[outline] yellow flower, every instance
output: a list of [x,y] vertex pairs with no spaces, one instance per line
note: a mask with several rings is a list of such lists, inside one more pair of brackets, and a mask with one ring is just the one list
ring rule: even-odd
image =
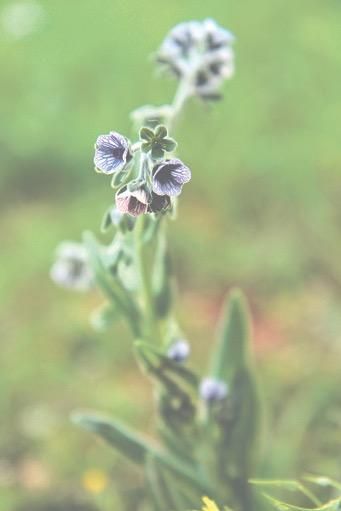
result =
[[100,493],[107,487],[108,483],[108,479],[106,475],[103,471],[96,469],[90,469],[83,474],[82,483],[84,488],[91,493],[96,494]]
[[214,501],[213,501],[206,496],[202,498],[204,505],[204,506],[202,509],[202,511],[219,511],[218,507],[217,506]]

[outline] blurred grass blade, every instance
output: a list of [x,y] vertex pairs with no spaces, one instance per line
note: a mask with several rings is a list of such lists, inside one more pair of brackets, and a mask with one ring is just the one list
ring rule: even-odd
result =
[[322,476],[318,476],[310,475],[310,474],[305,476],[302,478],[308,482],[311,482],[318,485],[322,487],[329,487],[334,488],[341,491],[341,483],[338,482],[328,477]]
[[247,309],[243,295],[239,290],[233,290],[230,295],[225,306],[221,323],[221,329],[216,350],[213,355],[211,370],[211,375],[215,378],[230,382],[235,372],[242,367],[248,366],[250,358],[249,337],[249,325]]
[[273,505],[274,509],[281,511],[340,511],[341,499],[333,500],[319,507],[311,508],[301,507],[286,503],[271,496],[263,492],[263,496]]
[[275,487],[289,491],[293,492],[299,492],[311,500],[314,505],[320,506],[321,504],[320,500],[307,488],[303,484],[298,481],[294,480],[264,480],[252,479],[248,481],[252,484],[263,487]]

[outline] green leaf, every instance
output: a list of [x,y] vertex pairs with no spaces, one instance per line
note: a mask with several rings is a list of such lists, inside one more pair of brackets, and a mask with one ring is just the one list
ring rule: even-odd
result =
[[151,155],[153,159],[157,160],[163,158],[164,156],[164,151],[161,145],[161,144],[156,143],[152,145]]
[[233,425],[225,430],[223,435],[219,453],[221,457],[222,463],[226,463],[229,472],[245,479],[249,478],[256,468],[256,466],[261,449],[262,404],[260,399],[258,386],[252,369],[242,367],[236,375],[231,386],[230,394],[231,398],[234,402],[234,418]]
[[151,492],[157,505],[157,509],[159,510],[163,509],[179,511],[184,511],[185,507],[183,503],[179,505],[177,502],[177,492],[175,486],[170,486],[166,480],[164,472],[154,457],[148,455],[146,463],[146,474],[150,489]]
[[169,138],[162,140],[162,146],[164,150],[168,152],[172,152],[176,147],[177,145],[176,141],[170,138]]
[[139,136],[141,137],[139,138],[148,142],[152,140],[154,137],[154,131],[151,129],[147,127],[142,127],[140,130]]
[[127,180],[129,176],[130,172],[125,168],[122,169],[114,173],[111,182],[111,187],[113,188],[117,188],[123,185]]
[[198,472],[195,466],[185,464],[155,448],[139,435],[116,421],[110,420],[104,417],[82,413],[74,413],[71,418],[74,423],[86,430],[96,434],[110,445],[120,452],[133,462],[139,465],[144,464],[148,455],[152,456],[168,469],[205,493],[211,491],[210,487]]
[[141,148],[142,152],[147,153],[151,150],[152,146],[151,142],[144,142],[143,144],[142,142]]
[[112,226],[112,222],[111,215],[112,206],[109,208],[108,208],[103,217],[100,228],[103,233],[107,232],[108,229]]
[[238,290],[234,290],[228,299],[221,323],[221,330],[217,347],[213,355],[211,373],[213,377],[230,382],[233,376],[240,368],[249,366],[250,358],[249,333],[249,325],[247,309],[242,293]]
[[153,452],[153,448],[143,439],[137,434],[118,422],[103,417],[78,413],[74,413],[71,418],[72,422],[86,430],[94,433],[107,442],[131,461],[138,464],[144,464],[148,452]]
[[90,264],[95,276],[96,283],[110,301],[116,304],[123,314],[127,317],[134,336],[138,338],[140,334],[140,313],[132,297],[117,279],[111,278],[102,260],[101,249],[92,233],[86,231],[83,235],[84,246],[86,247]]
[[168,133],[166,126],[162,125],[160,125],[156,127],[155,132],[155,136],[160,139],[161,138],[163,138],[167,137]]

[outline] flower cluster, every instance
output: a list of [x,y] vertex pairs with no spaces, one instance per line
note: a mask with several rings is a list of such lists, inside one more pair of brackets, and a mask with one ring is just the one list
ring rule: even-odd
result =
[[[120,183],[125,182],[116,193],[116,206],[118,211],[123,214],[128,214],[135,217],[148,213],[157,213],[169,209],[171,202],[171,198],[180,195],[183,185],[191,179],[191,171],[182,161],[176,158],[166,158],[165,154],[173,151],[176,146],[176,142],[168,136],[168,130],[164,125],[158,125],[154,130],[144,126],[140,131],[140,141],[136,144],[132,144],[127,138],[116,132],[111,132],[106,135],[99,136],[95,145],[95,151],[94,162],[96,170],[101,173],[114,175],[113,182],[115,187],[117,175]],[[131,167],[135,168],[135,177],[129,181]],[[138,152],[139,158],[136,157]]]
[[216,99],[219,95],[219,89],[224,81],[232,76],[234,72],[234,53],[232,47],[234,40],[232,33],[221,27],[212,19],[207,19],[202,21],[193,21],[181,23],[174,27],[166,37],[157,55],[157,61],[179,79],[187,80],[192,90],[192,94],[196,94],[204,99]]

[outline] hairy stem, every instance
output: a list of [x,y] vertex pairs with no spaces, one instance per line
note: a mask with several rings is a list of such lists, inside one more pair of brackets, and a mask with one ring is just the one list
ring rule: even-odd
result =
[[156,343],[161,340],[159,338],[159,333],[157,325],[157,319],[155,315],[154,298],[152,286],[151,271],[152,265],[147,252],[147,247],[143,239],[146,221],[146,215],[141,215],[137,221],[135,229],[135,250],[137,269],[139,274],[142,305],[145,317],[146,329],[145,335],[152,341]]

